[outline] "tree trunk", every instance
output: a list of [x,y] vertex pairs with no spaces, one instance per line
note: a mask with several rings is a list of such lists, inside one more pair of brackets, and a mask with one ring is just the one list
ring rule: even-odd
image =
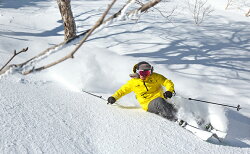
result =
[[73,15],[71,8],[70,1],[72,0],[57,0],[57,1],[62,18],[64,26],[64,40],[68,40],[76,36],[76,26]]
[[249,17],[250,15],[250,8],[249,11],[244,15],[247,17]]

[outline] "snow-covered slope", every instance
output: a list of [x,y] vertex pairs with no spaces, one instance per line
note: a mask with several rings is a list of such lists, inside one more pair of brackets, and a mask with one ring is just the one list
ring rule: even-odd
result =
[[249,153],[249,135],[245,134],[249,128],[249,117],[245,117],[234,111],[229,111],[230,124],[229,129],[229,138],[221,145],[204,142],[179,126],[160,117],[146,112],[140,109],[125,109],[114,106],[108,106],[103,100],[84,93],[74,92],[65,89],[54,83],[33,76],[27,77],[11,77],[1,81],[1,126],[1,153]]
[[[249,19],[236,9],[224,10],[224,2],[208,1],[216,10],[198,27],[194,25],[191,17],[187,18],[190,14],[185,10],[186,6],[182,1],[176,1],[172,3],[164,3],[158,6],[158,9],[174,8],[178,6],[171,23],[163,17],[155,9],[142,16],[138,20],[120,21],[113,23],[95,33],[77,53],[74,58],[45,71],[25,76],[13,73],[0,78],[0,153],[7,153],[250,153],[250,89],[249,85],[250,75],[250,40]],[[239,104],[243,107],[239,112],[233,109],[173,98],[173,102],[181,106],[179,116],[189,121],[192,116],[192,112],[210,120],[217,128],[229,132],[223,143],[211,142],[205,142],[175,124],[156,115],[145,112],[139,106],[132,93],[117,102],[125,108],[107,105],[105,101],[87,94],[80,91],[81,88],[107,98],[124,83],[129,79],[133,65],[142,60],[146,60],[153,64],[155,71],[163,74],[175,83],[176,91],[179,96],[196,98],[235,106]],[[19,63],[53,45],[59,43],[63,40],[63,28],[58,9],[55,1],[28,0],[23,1],[13,0],[1,0],[0,5],[0,63],[1,67],[12,55],[12,51],[28,47],[28,52],[22,54],[14,59],[13,63]],[[109,1],[103,1],[73,0],[72,7],[79,33],[89,28],[97,19],[106,8]],[[70,51],[74,45],[69,45],[58,54]],[[120,1],[115,6],[114,12],[123,5],[124,1]]]

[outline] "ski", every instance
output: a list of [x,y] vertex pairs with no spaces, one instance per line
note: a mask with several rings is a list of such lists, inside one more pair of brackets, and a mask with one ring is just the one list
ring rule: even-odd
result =
[[182,123],[178,123],[180,126],[193,134],[201,139],[205,141],[207,141],[212,138],[214,138],[220,142],[222,142],[222,139],[225,138],[226,134],[226,133],[219,131],[215,129],[211,129],[210,131],[208,130],[204,130],[200,128],[193,126],[184,121],[180,122]]
[[217,137],[221,140],[225,138],[227,134],[228,133],[224,132],[214,129],[213,129],[209,132],[213,132],[211,133],[216,134]]
[[212,132],[214,137],[217,138],[221,143],[223,138],[224,139],[226,137],[227,133],[219,130],[215,128],[210,124],[212,123],[210,123],[205,126],[205,127],[207,131]]
[[206,131],[203,130],[195,127],[191,125],[187,124],[183,127],[183,128],[194,134],[196,136],[205,141],[206,141],[213,136],[213,133]]

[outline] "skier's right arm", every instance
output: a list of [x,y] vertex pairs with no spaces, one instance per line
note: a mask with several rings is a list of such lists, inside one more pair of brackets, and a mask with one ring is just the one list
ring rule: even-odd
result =
[[120,98],[129,93],[132,92],[132,87],[131,80],[129,81],[125,84],[112,95],[116,100],[120,99]]

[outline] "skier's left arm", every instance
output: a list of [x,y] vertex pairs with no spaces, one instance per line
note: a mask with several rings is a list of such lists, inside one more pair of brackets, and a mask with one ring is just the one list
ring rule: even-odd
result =
[[174,92],[174,83],[173,82],[162,75],[159,74],[158,79],[162,85],[166,88],[166,90],[172,93]]

